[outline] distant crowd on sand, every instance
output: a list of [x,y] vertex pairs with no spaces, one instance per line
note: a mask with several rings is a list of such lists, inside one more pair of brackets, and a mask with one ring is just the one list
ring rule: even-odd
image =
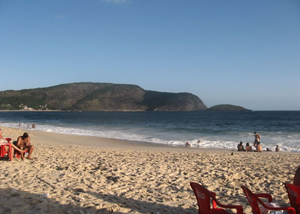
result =
[[[8,155],[9,156],[14,157],[17,152],[23,161],[24,157],[24,154],[28,153],[27,159],[33,160],[32,155],[34,148],[35,147],[31,144],[30,137],[27,132],[26,134],[25,132],[22,136],[17,137],[17,140],[12,143],[10,143],[11,138],[4,138],[2,134],[2,130],[0,128],[0,146],[4,146],[4,150]],[[11,152],[10,150],[9,147],[11,147]],[[11,155],[10,152],[12,153]]]
[[[255,148],[253,149],[251,145],[247,142],[245,148],[242,141],[237,145],[238,152],[239,151],[243,151],[250,152],[254,151],[255,152],[262,152],[262,147],[260,141],[261,137],[259,133],[255,132],[254,133],[254,138],[255,136],[253,147]],[[280,150],[278,144],[273,151],[279,152]],[[188,141],[185,143],[185,147],[191,147],[191,145]],[[198,147],[200,147],[201,141],[202,140],[198,140],[197,145],[198,143]],[[271,149],[267,148],[266,151],[272,151]]]
[[[250,152],[254,151],[258,152],[262,152],[262,147],[260,142],[260,138],[261,138],[259,134],[260,133],[254,132],[254,136],[255,138],[253,146],[254,146],[255,150],[252,149],[252,145],[251,147],[247,141],[246,146],[244,149],[243,142],[241,141],[237,146],[238,151],[243,151]],[[278,144],[275,149],[276,152],[279,152],[280,150],[278,146]],[[272,151],[271,149],[267,148],[266,151]]]

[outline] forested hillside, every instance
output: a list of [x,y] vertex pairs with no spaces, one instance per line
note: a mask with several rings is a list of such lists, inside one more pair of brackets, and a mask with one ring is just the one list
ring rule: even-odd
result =
[[151,91],[147,91],[136,85],[102,83],[72,83],[70,84],[64,84],[50,87],[33,89],[1,91],[0,94],[0,110],[46,110],[97,111],[185,111],[206,110],[207,108],[200,98],[190,93],[171,93]]

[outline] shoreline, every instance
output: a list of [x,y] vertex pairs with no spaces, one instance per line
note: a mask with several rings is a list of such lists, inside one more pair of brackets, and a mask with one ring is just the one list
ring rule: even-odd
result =
[[[29,112],[3,113],[3,121],[1,125],[14,128],[18,128],[20,123],[22,129],[30,129],[33,123],[37,125],[36,130],[66,134],[93,136],[120,139],[126,141],[133,141],[142,144],[145,142],[165,144],[176,147],[181,147],[188,141],[194,150],[198,148],[197,140],[201,140],[200,148],[215,149],[227,149],[235,151],[237,144],[241,141],[248,142],[252,145],[253,139],[253,133],[248,130],[256,130],[258,128],[249,126],[239,120],[227,124],[224,122],[232,120],[230,115],[224,114],[220,115],[225,121],[219,124],[218,120],[215,116],[208,114],[176,114],[174,116],[169,114],[156,115],[152,120],[153,114],[138,114],[134,120],[135,114],[118,114],[114,113],[110,114],[87,113],[67,112],[35,112]],[[287,124],[281,126],[277,126],[270,121],[272,125],[262,132],[262,149],[265,150],[268,148],[274,151],[277,144],[282,152],[300,152],[300,147],[298,146],[299,138],[297,132],[290,132],[298,128]],[[291,113],[282,114],[287,119],[295,114],[295,123],[299,114]],[[206,122],[203,121],[199,124],[197,117],[202,118],[210,119]],[[239,128],[234,128],[234,131],[225,131],[231,129],[231,126],[235,127],[235,123],[240,124]],[[242,114],[243,119],[251,121],[248,114]],[[184,118],[190,118],[189,124],[185,124]],[[254,114],[263,118],[265,114]],[[205,123],[211,124],[207,130]],[[165,120],[159,120],[162,115]],[[173,124],[167,129],[168,125]],[[274,124],[276,128],[272,128]],[[258,131],[260,132],[259,126]]]
[[[150,149],[154,150],[156,149],[160,149],[168,151],[181,151],[208,152],[212,151],[217,152],[225,152],[244,153],[236,150],[238,149],[220,148],[214,148],[192,147],[187,147],[180,145],[173,145],[154,143],[142,141],[125,140],[121,139],[110,138],[95,136],[90,136],[71,134],[60,133],[48,132],[32,129],[19,129],[7,127],[0,127],[0,128],[4,129],[8,128],[10,129],[21,130],[23,134],[25,132],[29,133],[33,133],[38,136],[38,140],[45,141],[48,137],[51,141],[69,145],[71,144],[85,146],[105,147],[107,148],[109,147],[137,149]],[[260,153],[287,153],[296,154],[300,152],[279,151],[281,152],[269,151],[264,150]],[[254,150],[253,153],[257,153]]]
[[[95,136],[89,136],[69,134],[58,133],[48,132],[31,129],[18,129],[6,127],[0,127],[2,129],[12,129],[19,132],[21,136],[23,132],[27,132],[31,136],[33,135],[32,139],[35,141],[50,141],[53,143],[58,143],[58,141],[60,145],[68,145],[89,146],[101,148],[112,148],[143,149],[171,151],[181,151],[179,152],[187,151],[192,152],[211,151],[220,152],[225,151],[232,152],[235,150],[228,149],[210,148],[192,147],[178,146],[163,144],[154,143],[139,141],[134,141],[118,139],[101,137]],[[10,136],[14,141],[18,137],[12,138],[14,137]]]
[[[34,136],[37,136],[37,140],[43,141],[47,141],[51,140],[53,142],[59,142],[64,145],[69,145],[74,144],[72,145],[89,146],[111,148],[145,149],[160,150],[160,149],[168,151],[179,151],[184,152],[182,151],[201,152],[223,152],[246,153],[258,153],[254,151],[252,152],[237,151],[237,149],[221,148],[214,148],[192,147],[187,147],[180,145],[171,145],[165,144],[153,143],[142,141],[125,140],[121,139],[110,138],[95,136],[90,136],[71,134],[60,133],[48,132],[32,129],[20,129],[0,126],[1,129],[12,129],[18,131],[21,135],[25,132],[34,134]],[[285,153],[296,154],[300,152],[279,151],[281,152],[269,151],[264,150],[259,153]],[[18,136],[15,137],[7,136],[12,138],[12,141],[16,140]]]
[[33,213],[37,214],[52,213],[60,214],[71,213],[80,214],[85,213],[150,214],[159,212],[161,214],[188,213],[197,213],[198,208],[195,196],[190,186],[190,182],[196,182],[215,192],[221,203],[242,205],[246,214],[251,213],[251,209],[240,186],[244,185],[256,193],[271,193],[274,199],[281,205],[286,206],[289,202],[286,191],[282,183],[287,182],[292,183],[295,171],[300,162],[300,153],[276,152],[235,152],[231,156],[232,150],[175,147],[140,144],[119,140],[103,138],[50,133],[33,130],[26,130],[1,127],[4,137],[10,137],[14,140],[24,132],[28,132],[34,145],[33,160],[21,160],[16,158],[12,161],[1,160],[0,169],[0,202],[4,205],[0,207],[0,213]]

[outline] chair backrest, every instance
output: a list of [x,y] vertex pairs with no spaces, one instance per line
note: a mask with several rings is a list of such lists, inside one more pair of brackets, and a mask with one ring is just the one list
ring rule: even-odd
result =
[[253,214],[261,214],[258,204],[257,200],[258,201],[259,200],[257,196],[250,191],[249,189],[244,186],[241,186],[241,187],[243,190],[249,202],[249,203],[251,206]]
[[296,171],[295,173],[294,180],[294,185],[299,186],[300,186],[300,166],[299,166]]
[[300,214],[300,206],[299,208],[300,200],[300,187],[292,184],[286,183],[285,182],[285,186],[287,190],[287,191],[291,206],[294,208],[297,214]]
[[190,184],[195,194],[197,201],[199,209],[199,210],[198,214],[210,214],[211,212],[211,198],[214,198],[212,193],[208,190],[199,184],[197,183],[191,182]]

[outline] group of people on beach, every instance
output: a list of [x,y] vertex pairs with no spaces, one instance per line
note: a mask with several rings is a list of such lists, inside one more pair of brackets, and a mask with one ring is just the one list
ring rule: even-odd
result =
[[[14,156],[15,152],[15,151],[19,152],[22,160],[24,159],[24,155],[27,151],[28,153],[27,159],[32,160],[32,155],[34,148],[35,147],[31,144],[30,137],[28,134],[29,133],[24,133],[23,135],[18,137],[16,141],[13,141],[12,145],[11,143],[12,156]],[[0,128],[0,145],[4,145],[5,149],[5,151],[9,153],[9,146],[4,144],[6,144],[8,143],[2,134],[2,130]]]
[[[255,147],[255,151],[258,152],[262,152],[262,147],[260,143],[260,138],[261,138],[259,134],[260,133],[254,132],[254,136],[255,138],[253,146]],[[243,142],[241,141],[237,146],[238,151],[242,151],[251,152],[253,151],[252,147],[247,141],[246,146],[244,149]],[[276,152],[279,152],[279,149],[278,144],[275,149]],[[266,151],[273,151],[268,148],[267,149]]]

